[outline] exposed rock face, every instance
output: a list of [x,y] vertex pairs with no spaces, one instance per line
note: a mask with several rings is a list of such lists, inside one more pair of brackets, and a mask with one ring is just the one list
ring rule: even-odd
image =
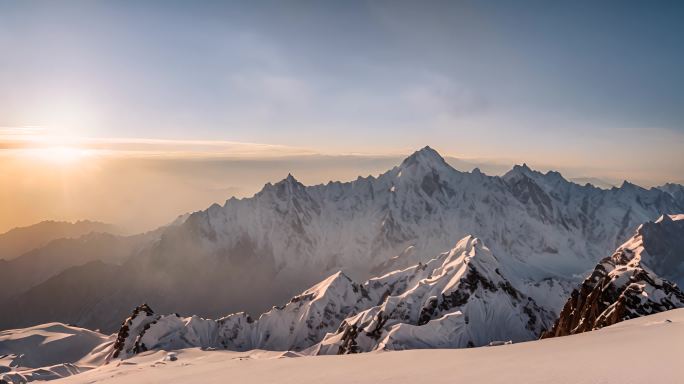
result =
[[[130,317],[129,317],[124,321],[117,335],[117,339],[112,346],[111,358],[118,358],[123,353],[135,353],[140,352],[138,336],[146,330],[152,322],[158,320],[159,316],[155,316],[153,310],[146,304],[142,304],[134,309]],[[130,345],[133,344],[133,348],[125,348]]]
[[681,277],[681,268],[684,261],[684,215],[671,216],[665,215],[656,221],[647,223],[639,227],[635,236],[618,248],[613,255],[602,260],[579,288],[574,290],[551,330],[545,333],[543,337],[563,336],[598,329],[625,320],[677,308],[684,307],[684,294],[676,284],[658,276]]
[[428,261],[357,284],[340,271],[290,300],[286,305],[274,308],[254,321],[244,313],[233,314],[217,320],[202,319],[196,316],[185,318],[174,315],[156,316],[147,305],[139,306],[122,325],[111,353],[111,358],[125,358],[150,349],[198,347],[238,350],[258,349],[279,350],[306,350],[309,354],[352,353],[381,349],[398,349],[428,347],[460,347],[485,345],[498,340],[532,340],[550,324],[552,316],[511,284],[500,272],[498,261],[479,239],[469,236],[460,241],[452,250]]

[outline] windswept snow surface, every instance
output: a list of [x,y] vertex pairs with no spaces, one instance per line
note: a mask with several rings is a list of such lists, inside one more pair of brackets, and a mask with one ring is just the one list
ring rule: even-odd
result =
[[360,383],[497,383],[502,384],[519,383],[536,384],[653,383],[672,384],[681,383],[684,376],[684,367],[681,363],[684,349],[684,308],[627,321],[596,331],[570,336],[502,346],[451,350],[412,350],[350,355],[301,357],[295,353],[206,351],[195,348],[172,352],[158,351],[145,353],[125,361],[108,364],[87,372],[60,380],[59,383],[107,383],[111,384],[164,382],[168,384],[198,382],[209,384],[231,382],[250,383],[337,384]]
[[97,356],[111,344],[112,339],[100,333],[59,323],[50,323],[28,328],[0,331],[0,383],[4,380],[11,383],[19,383],[36,380],[50,380],[79,373],[98,365],[105,361]]

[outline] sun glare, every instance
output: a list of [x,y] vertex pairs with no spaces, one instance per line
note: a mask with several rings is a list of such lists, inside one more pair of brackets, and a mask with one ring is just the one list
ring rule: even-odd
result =
[[84,149],[75,147],[63,146],[55,146],[53,147],[34,148],[29,151],[29,154],[33,157],[45,161],[61,165],[68,165],[73,164],[91,155],[91,151]]

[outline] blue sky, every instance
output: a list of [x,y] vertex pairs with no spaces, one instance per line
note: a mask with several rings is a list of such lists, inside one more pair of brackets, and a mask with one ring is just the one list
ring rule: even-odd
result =
[[[472,158],[500,158],[555,166],[596,164],[596,152],[611,153],[636,146],[656,163],[669,164],[683,159],[673,154],[684,141],[684,3],[677,1],[301,1],[0,1],[0,127],[40,127],[43,131],[90,137],[135,137],[173,139],[229,140],[301,147],[324,152],[403,152],[429,144],[451,155]],[[621,164],[614,159],[608,167],[614,170]]]

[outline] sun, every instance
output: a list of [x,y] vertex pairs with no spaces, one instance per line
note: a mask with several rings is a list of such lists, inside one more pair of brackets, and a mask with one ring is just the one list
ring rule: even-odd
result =
[[30,150],[30,155],[35,158],[44,161],[59,165],[70,165],[78,162],[91,155],[91,151],[86,149],[76,147],[64,146],[50,146],[46,147],[34,148]]

